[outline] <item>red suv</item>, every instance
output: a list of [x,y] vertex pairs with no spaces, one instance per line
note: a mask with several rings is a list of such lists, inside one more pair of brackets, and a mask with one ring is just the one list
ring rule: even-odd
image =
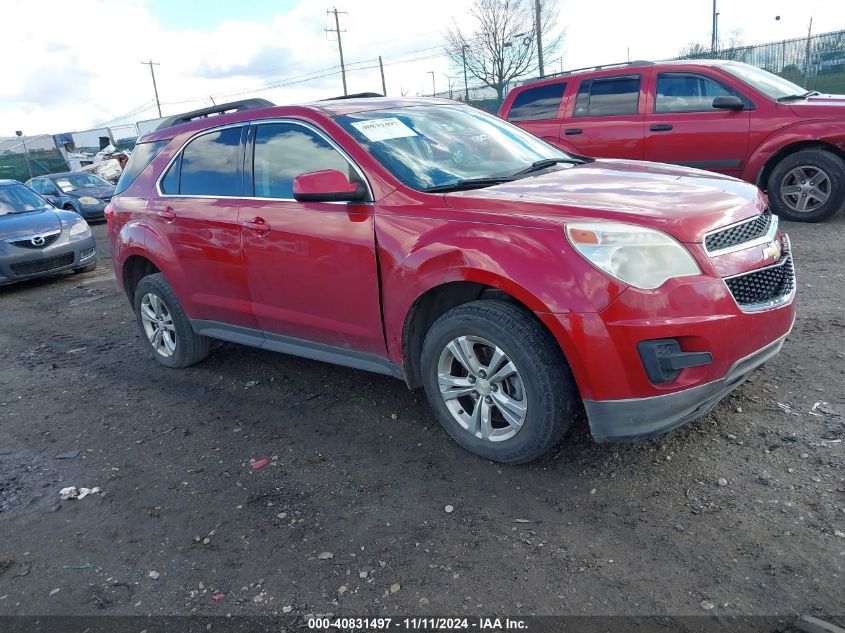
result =
[[[630,440],[657,435],[704,414],[780,348],[793,323],[795,284],[789,243],[757,187],[712,173],[650,163],[573,157],[493,115],[447,100],[362,98],[280,107],[249,102],[189,113],[140,139],[107,213],[115,272],[135,310],[142,337],[160,364],[182,368],[206,357],[211,337],[396,376],[413,388],[423,387],[442,426],[464,447],[488,459],[511,463],[531,461],[559,441],[582,407],[597,440]],[[444,151],[450,137],[459,139],[461,151]],[[241,109],[211,118],[213,111]]]
[[565,151],[598,157],[646,160],[706,169],[743,179],[767,191],[772,211],[793,221],[818,222],[833,216],[845,203],[845,96],[820,95],[756,67],[731,61],[679,61],[657,63],[637,62],[568,73],[514,88],[506,97],[498,114]]

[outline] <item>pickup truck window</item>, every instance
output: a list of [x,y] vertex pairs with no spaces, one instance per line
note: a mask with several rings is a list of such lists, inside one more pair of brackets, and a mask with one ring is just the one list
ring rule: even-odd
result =
[[508,121],[520,121],[550,119],[556,118],[566,86],[566,82],[559,82],[526,89],[518,93],[513,102],[508,114]]
[[630,76],[624,76],[587,80],[583,81],[579,89],[574,112],[574,117],[587,117],[625,115],[637,114],[640,85],[640,75]]
[[713,111],[712,102],[715,97],[735,95],[728,88],[710,78],[694,74],[672,73],[660,73],[657,80],[654,111],[663,113]]

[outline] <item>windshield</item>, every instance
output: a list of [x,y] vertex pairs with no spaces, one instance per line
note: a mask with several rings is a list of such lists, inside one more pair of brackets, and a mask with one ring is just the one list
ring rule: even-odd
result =
[[806,94],[806,89],[774,74],[759,68],[742,63],[731,63],[720,66],[721,68],[775,100],[785,97]]
[[338,123],[358,141],[387,169],[405,185],[418,190],[424,190],[476,179],[508,178],[544,159],[568,159],[567,155],[517,127],[484,112],[464,106],[437,105],[433,106],[414,106],[344,115],[337,118]]
[[41,210],[51,208],[50,204],[30,189],[22,185],[11,185],[13,186],[0,187],[0,216],[11,214]]
[[83,189],[93,187],[112,186],[111,184],[99,177],[91,174],[69,174],[55,178],[54,181],[63,192],[68,193],[78,189]]

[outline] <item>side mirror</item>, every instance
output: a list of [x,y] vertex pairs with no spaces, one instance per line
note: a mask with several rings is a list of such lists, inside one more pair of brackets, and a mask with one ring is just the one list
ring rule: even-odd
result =
[[366,200],[367,190],[363,183],[353,183],[341,172],[337,170],[323,170],[299,175],[293,180],[293,197],[300,202],[333,202],[337,201],[356,202]]
[[713,99],[712,106],[714,109],[731,110],[742,110],[745,106],[742,100],[736,96],[731,95],[729,96],[720,96]]

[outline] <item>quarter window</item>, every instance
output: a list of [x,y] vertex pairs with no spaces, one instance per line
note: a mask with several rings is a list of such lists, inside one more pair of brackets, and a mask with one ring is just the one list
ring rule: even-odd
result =
[[196,138],[187,145],[182,154],[179,195],[195,195],[239,197],[242,193],[241,172],[241,127],[233,127],[205,134]]
[[508,114],[508,121],[519,121],[549,119],[556,119],[562,97],[567,84],[558,82],[526,89],[518,93],[513,102]]
[[676,112],[688,112],[711,111],[714,98],[721,96],[729,96],[735,94],[723,85],[709,78],[699,75],[667,74],[658,74],[655,103],[655,112],[669,113]]
[[338,170],[354,180],[357,176],[346,159],[332,146],[316,132],[299,125],[287,123],[269,123],[256,125],[253,165],[254,195],[258,197],[285,199],[293,199],[293,181],[296,176],[306,173],[324,170]]
[[589,117],[637,114],[640,88],[640,76],[615,77],[605,79],[587,80],[581,83],[576,101],[574,116],[579,117]]

